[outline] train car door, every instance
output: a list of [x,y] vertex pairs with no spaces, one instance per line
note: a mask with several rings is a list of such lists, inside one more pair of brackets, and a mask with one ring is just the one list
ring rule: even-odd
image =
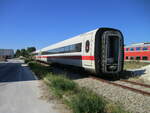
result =
[[92,64],[92,59],[91,61],[92,53],[92,42],[91,44],[92,40],[92,34],[90,33],[91,34],[87,34],[85,35],[83,41],[84,39],[83,48],[83,65],[86,66],[91,66]]

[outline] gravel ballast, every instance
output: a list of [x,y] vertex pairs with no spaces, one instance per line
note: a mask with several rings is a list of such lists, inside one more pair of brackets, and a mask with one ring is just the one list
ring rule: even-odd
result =
[[79,86],[84,87],[86,87],[100,95],[101,95],[112,101],[116,103],[120,103],[125,109],[134,113],[150,113],[150,96],[143,95],[132,91],[115,86],[113,86],[113,85],[98,81],[99,80],[95,80],[91,78],[85,78],[81,79],[75,80],[79,85]]
[[[123,106],[125,110],[129,111],[133,113],[150,113],[150,96],[139,94],[141,93],[134,92],[127,89],[123,89],[123,88],[106,83],[102,82],[99,81],[88,77],[89,76],[84,76],[81,74],[70,72],[65,71],[66,75],[70,78],[74,80],[80,87],[84,87],[88,88],[96,93],[101,96],[103,96],[107,99],[112,101],[113,102]],[[132,88],[141,89],[144,91],[146,91],[150,92],[150,89],[142,86],[134,85],[134,87]],[[119,84],[125,84],[130,87],[132,85],[128,83],[123,83],[119,81],[113,81],[116,82]],[[64,74],[64,70],[59,68],[57,68],[57,73],[63,72]],[[145,73],[147,77],[145,78],[149,77],[149,76],[146,70]],[[143,75],[139,76],[142,77],[142,76]]]
[[135,85],[127,82],[119,81],[117,81],[113,82],[124,86],[125,86],[133,88],[147,92],[149,92],[150,94],[150,88],[138,85]]
[[[139,69],[132,69],[128,71],[132,71],[135,77],[137,76],[138,78],[135,79],[140,80],[145,83],[150,85],[150,65],[146,65],[148,66],[145,66]],[[134,80],[134,79],[133,78],[133,80]]]

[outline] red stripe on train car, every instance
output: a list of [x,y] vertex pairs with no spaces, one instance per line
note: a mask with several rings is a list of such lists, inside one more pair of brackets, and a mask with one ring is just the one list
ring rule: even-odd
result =
[[67,59],[71,59],[84,60],[95,60],[94,56],[35,56],[38,58],[58,58]]
[[82,60],[95,60],[95,57],[93,56],[82,56]]

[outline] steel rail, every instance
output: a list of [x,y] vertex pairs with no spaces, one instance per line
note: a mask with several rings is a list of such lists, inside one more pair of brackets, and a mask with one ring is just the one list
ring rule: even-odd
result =
[[122,82],[126,82],[131,84],[138,85],[145,87],[150,88],[150,85],[141,83],[136,82],[127,80],[121,80]]
[[150,96],[150,93],[148,92],[137,89],[130,87],[126,86],[116,83],[112,82],[102,79],[95,77],[91,76],[90,78],[101,81],[102,82],[113,85],[119,87],[130,90],[131,91],[132,91],[145,95]]

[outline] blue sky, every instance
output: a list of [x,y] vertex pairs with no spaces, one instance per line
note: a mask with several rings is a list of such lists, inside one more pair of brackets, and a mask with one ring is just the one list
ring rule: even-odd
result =
[[123,33],[125,40],[125,44],[128,44],[138,42],[145,42],[150,41],[150,0],[0,0],[0,48],[7,48],[18,49],[25,48],[31,46],[35,46],[39,49],[49,45],[66,39],[91,30],[101,27],[110,27],[120,29]]

